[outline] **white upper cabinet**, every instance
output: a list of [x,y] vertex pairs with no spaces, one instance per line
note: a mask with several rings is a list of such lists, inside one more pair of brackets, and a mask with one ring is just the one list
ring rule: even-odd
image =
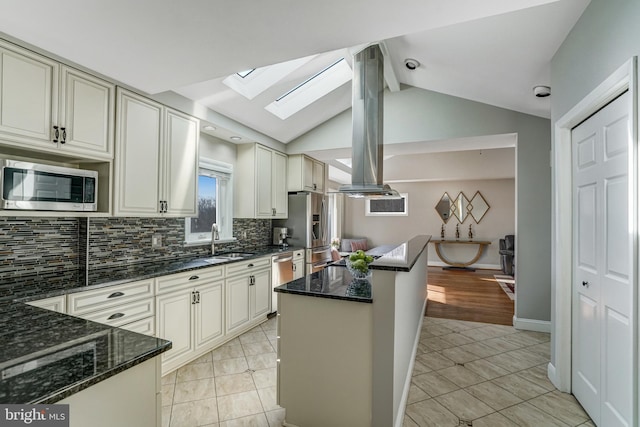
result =
[[29,151],[49,152],[61,155],[83,158],[110,160],[113,156],[114,85],[90,75],[62,65],[57,62],[11,44],[0,41],[0,143]]
[[95,157],[103,157],[110,160],[113,156],[113,134],[115,85],[74,69],[63,66],[61,70],[61,96],[59,125],[62,129],[60,144],[65,144],[65,149]]
[[24,147],[28,148],[30,144],[45,143],[53,144],[51,139],[52,124],[57,115],[57,104],[59,64],[56,62],[4,42],[0,42],[0,137],[17,145],[23,143]]
[[165,107],[160,104],[126,90],[118,89],[118,117],[116,131],[116,150],[114,195],[115,215],[152,216],[196,216],[198,144],[199,120]]
[[165,126],[162,162],[164,169],[161,174],[162,185],[161,190],[161,200],[165,200],[165,213],[176,216],[195,216],[197,208],[197,187],[199,120],[165,107]]
[[325,189],[325,164],[317,160],[302,154],[290,155],[288,158],[288,191],[306,191],[320,193],[324,193]]
[[242,144],[237,147],[237,168],[239,172],[235,176],[235,216],[242,218],[286,218],[288,214],[287,179],[287,155],[257,144]]
[[159,201],[159,177],[162,105],[124,90],[118,90],[117,104],[118,118],[116,122],[116,148],[114,194],[115,215],[152,215],[160,212]]

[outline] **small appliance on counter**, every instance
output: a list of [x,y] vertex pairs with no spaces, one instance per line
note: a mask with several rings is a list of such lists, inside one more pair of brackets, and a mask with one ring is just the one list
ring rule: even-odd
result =
[[274,228],[273,229],[273,240],[272,244],[275,245],[281,246],[283,249],[288,247],[288,244],[286,240],[288,237],[288,228],[286,227],[276,227]]

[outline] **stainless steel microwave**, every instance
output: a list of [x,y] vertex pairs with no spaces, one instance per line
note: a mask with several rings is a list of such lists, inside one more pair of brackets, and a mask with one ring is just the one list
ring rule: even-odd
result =
[[94,171],[40,164],[16,160],[0,159],[0,186],[2,193],[0,208],[7,210],[79,211],[97,211],[98,172]]

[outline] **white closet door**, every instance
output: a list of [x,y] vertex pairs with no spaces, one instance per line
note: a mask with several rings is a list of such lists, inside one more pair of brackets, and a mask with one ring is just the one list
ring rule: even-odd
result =
[[630,109],[630,96],[627,92],[606,106],[572,131],[574,228],[572,365],[572,392],[598,426],[635,426],[633,406],[637,373],[633,362],[635,358],[635,284],[634,265],[636,228],[634,215],[635,187],[629,185],[629,171],[633,169],[630,153],[634,152],[631,135]]

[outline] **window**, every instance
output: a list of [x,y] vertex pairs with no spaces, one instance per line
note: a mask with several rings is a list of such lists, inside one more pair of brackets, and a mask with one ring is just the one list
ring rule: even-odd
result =
[[233,169],[229,164],[209,159],[201,159],[199,165],[198,188],[198,217],[185,218],[185,240],[187,244],[209,244],[211,240],[211,230],[213,223],[217,224],[221,241],[228,241],[233,239],[232,232],[232,175]]
[[401,193],[399,198],[372,198],[366,199],[366,207],[365,216],[408,216],[408,193]]

